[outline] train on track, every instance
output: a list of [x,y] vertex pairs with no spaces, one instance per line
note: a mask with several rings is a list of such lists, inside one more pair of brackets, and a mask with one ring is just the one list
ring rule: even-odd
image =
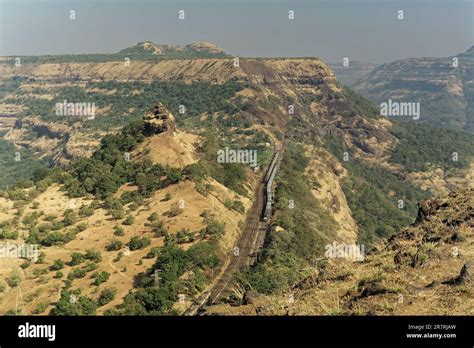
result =
[[272,208],[273,198],[272,187],[277,170],[278,162],[280,154],[281,152],[277,151],[274,156],[267,172],[264,178],[264,207],[262,217],[265,222],[272,214]]
[[[260,189],[258,189],[260,200],[260,204],[254,203],[259,212],[255,214],[248,220],[248,224],[253,227],[250,230],[251,234],[246,237],[252,237],[261,230],[265,230],[264,226],[260,224],[262,220],[266,221],[272,216],[272,207],[273,199],[272,186],[277,172],[280,155],[280,151],[276,151],[266,173],[259,186],[263,183],[263,206],[261,200],[262,195]],[[226,293],[226,289],[232,281],[233,273],[229,273],[233,270],[239,270],[244,266],[248,267],[247,261],[243,262],[242,259],[233,258],[227,268],[231,271],[227,271],[213,287],[212,289],[204,292],[198,297],[184,313],[183,315],[188,316],[198,315],[201,308],[207,304],[214,304],[222,295]],[[256,251],[251,252],[252,245],[252,238],[248,239],[241,237],[239,243],[239,247],[242,252],[240,256],[256,261],[258,256]],[[260,243],[257,237],[257,244],[263,245],[264,234],[260,236]]]

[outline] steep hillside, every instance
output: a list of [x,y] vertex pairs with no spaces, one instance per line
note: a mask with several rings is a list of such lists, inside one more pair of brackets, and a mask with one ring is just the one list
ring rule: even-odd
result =
[[[171,251],[181,253],[191,262],[183,271],[180,278],[163,278],[161,296],[167,300],[156,308],[157,313],[181,313],[193,298],[209,285],[224,263],[238,236],[252,197],[253,173],[240,166],[213,179],[213,175],[224,169],[214,164],[206,165],[208,154],[205,143],[212,139],[205,135],[201,138],[175,129],[174,117],[159,103],[143,120],[124,129],[121,134],[106,136],[90,159],[73,161],[69,173],[56,170],[43,174],[43,178],[27,188],[18,188],[3,193],[1,204],[1,243],[18,256],[17,249],[37,245],[38,256],[7,257],[0,270],[3,280],[1,284],[0,312],[5,313],[72,315],[102,313],[122,303],[124,298],[136,289],[145,285],[144,280],[155,265],[157,256]],[[181,151],[176,157],[168,155],[169,148]],[[186,297],[178,303],[175,299],[179,293]],[[229,180],[237,173],[244,174],[238,179]],[[208,169],[214,171],[210,176],[204,175]],[[229,188],[234,186],[241,194]],[[152,281],[160,281],[156,276]]]
[[[374,102],[378,104],[389,100],[401,102],[420,103],[420,117],[416,122],[427,124],[437,127],[474,132],[474,45],[469,50],[454,57],[438,58],[425,58],[407,59],[384,64],[376,68],[353,86],[354,89]],[[403,120],[411,121],[409,117],[397,117]]]
[[240,305],[221,304],[207,308],[205,314],[210,315],[417,315],[474,315],[474,296],[473,277],[474,255],[472,245],[474,241],[474,189],[454,191],[445,197],[434,198],[420,203],[417,220],[413,225],[400,231],[362,261],[353,262],[340,258],[326,258],[317,262],[306,278],[293,284],[292,289],[279,296],[261,296],[248,288]]
[[[258,264],[241,272],[241,290],[248,286],[262,294],[282,295],[311,274],[323,258],[325,247],[334,243],[361,244],[372,254],[381,244],[417,219],[417,202],[434,193],[472,186],[474,136],[400,122],[381,117],[379,108],[339,82],[325,63],[316,58],[247,59],[215,58],[165,59],[169,50],[219,51],[213,45],[197,44],[182,48],[143,43],[125,52],[163,57],[157,60],[105,61],[27,62],[18,67],[1,62],[1,72],[7,79],[0,92],[0,107],[8,112],[2,125],[8,150],[25,149],[50,166],[26,174],[27,181],[2,191],[0,237],[10,243],[40,245],[40,260],[9,259],[1,274],[6,277],[0,311],[15,311],[18,296],[22,313],[83,314],[181,314],[191,301],[207,290],[229,261],[252,202],[256,181],[277,148],[282,148],[282,162],[276,177],[275,210]],[[255,164],[219,162],[218,152],[227,149],[256,152]]]

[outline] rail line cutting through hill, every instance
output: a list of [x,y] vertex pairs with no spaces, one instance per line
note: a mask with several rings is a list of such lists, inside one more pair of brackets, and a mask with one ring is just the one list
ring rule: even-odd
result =
[[198,297],[184,313],[184,315],[192,316],[197,314],[200,308],[207,304],[210,305],[215,304],[229,296],[232,291],[231,286],[233,285],[235,274],[239,271],[248,267],[256,263],[264,242],[269,220],[272,214],[273,194],[273,184],[282,156],[283,146],[280,150],[276,150],[273,155],[272,161],[265,171],[265,175],[259,179],[255,190],[255,198],[252,206],[248,214],[245,228],[236,245],[230,261],[213,285],[211,289],[205,292]]

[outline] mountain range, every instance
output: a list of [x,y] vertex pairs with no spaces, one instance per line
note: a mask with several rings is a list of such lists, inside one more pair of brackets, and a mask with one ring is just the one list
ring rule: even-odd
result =
[[[470,281],[448,284],[434,273],[437,265],[443,265],[443,276],[459,277],[463,266],[473,259],[468,246],[472,236],[472,193],[474,170],[474,136],[467,132],[435,128],[445,124],[404,122],[381,116],[379,107],[353,90],[340,83],[328,65],[318,58],[233,58],[212,44],[199,43],[180,47],[143,42],[112,55],[57,56],[25,57],[19,67],[11,56],[0,59],[0,74],[6,80],[0,91],[0,113],[2,177],[0,199],[0,236],[13,249],[22,243],[39,246],[38,258],[8,258],[0,271],[2,279],[0,313],[68,315],[159,315],[182,314],[194,301],[209,290],[230,261],[252,208],[261,177],[277,150],[282,157],[275,180],[274,210],[257,264],[240,270],[225,308],[212,306],[205,311],[222,314],[228,305],[243,314],[259,314],[246,308],[253,298],[285,299],[316,276],[318,285],[309,287],[307,306],[292,306],[291,314],[383,314],[411,312],[390,310],[401,294],[409,301],[426,293],[436,296],[437,301],[416,301],[424,313],[447,313],[455,301],[454,313],[472,313]],[[463,91],[469,91],[469,52],[460,61],[459,70],[449,71],[448,62],[438,65],[442,80],[427,73],[411,86],[431,86],[422,96],[422,121],[426,119],[423,105],[443,91],[459,86],[455,76],[463,81]],[[325,256],[325,248],[336,243],[363,246],[369,261],[360,263]],[[216,159],[219,151],[227,148],[257,152],[257,169],[242,163],[221,163]],[[94,115],[58,112],[57,104],[66,105],[93,104]],[[443,283],[430,292],[410,292],[411,287],[424,289],[432,280]],[[463,122],[454,117],[449,123],[469,130],[468,115]],[[381,66],[368,75],[385,84]],[[261,314],[282,313],[280,308],[272,307]],[[459,253],[451,260],[450,247],[457,247]],[[316,303],[322,291],[328,302]],[[402,63],[396,63],[411,74],[418,75]],[[400,278],[415,269],[409,281]],[[321,284],[323,268],[329,272]],[[21,302],[17,303],[19,289],[23,292]],[[455,300],[442,302],[442,295]],[[380,90],[384,97],[397,98]],[[457,237],[455,227],[463,228]]]

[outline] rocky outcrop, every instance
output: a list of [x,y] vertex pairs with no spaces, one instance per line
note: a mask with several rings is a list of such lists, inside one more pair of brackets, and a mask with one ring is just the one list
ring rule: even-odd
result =
[[174,120],[174,116],[164,107],[162,103],[158,102],[151,113],[144,116],[144,124],[145,134],[149,135],[153,135],[158,134],[169,131],[174,131],[175,127]]

